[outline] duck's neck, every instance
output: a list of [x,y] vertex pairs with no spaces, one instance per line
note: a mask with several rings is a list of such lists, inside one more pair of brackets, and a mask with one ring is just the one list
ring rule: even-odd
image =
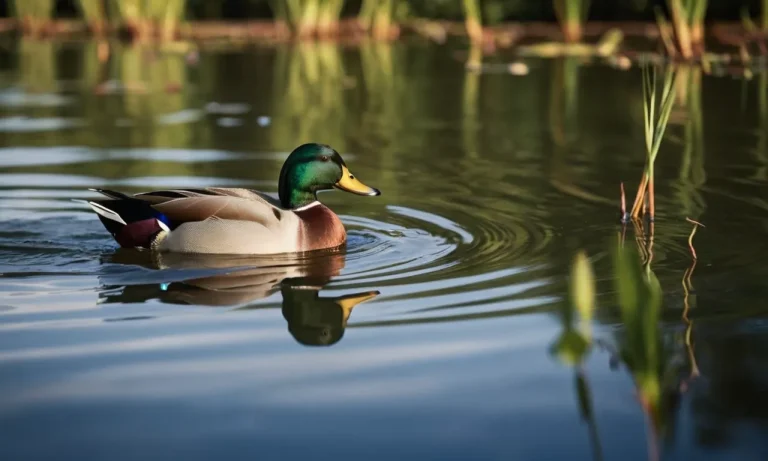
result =
[[279,194],[281,203],[282,206],[287,209],[295,209],[304,207],[317,201],[317,197],[315,192],[311,191],[295,189],[292,189],[288,191],[283,191]]

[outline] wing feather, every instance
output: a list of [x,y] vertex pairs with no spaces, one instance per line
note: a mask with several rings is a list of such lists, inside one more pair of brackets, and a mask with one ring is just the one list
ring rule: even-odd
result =
[[250,200],[231,196],[194,196],[174,199],[160,203],[153,203],[152,207],[164,214],[174,223],[181,223],[199,221],[203,221],[210,218],[216,218],[226,220],[248,221],[257,223],[267,227],[276,226],[279,222],[279,211],[275,213],[275,207],[265,201]]
[[252,190],[241,188],[220,188],[212,187],[210,188],[178,189],[153,191],[137,194],[133,197],[152,203],[162,203],[181,198],[197,197],[226,196],[235,197],[267,204],[280,209],[280,204],[278,200],[264,193]]

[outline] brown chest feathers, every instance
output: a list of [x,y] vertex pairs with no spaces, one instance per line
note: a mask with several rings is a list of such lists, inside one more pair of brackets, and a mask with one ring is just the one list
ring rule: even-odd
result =
[[346,232],[344,227],[339,218],[328,208],[321,204],[320,204],[295,212],[300,220],[298,236],[298,247],[303,251],[309,251],[313,250],[337,247],[346,241]]

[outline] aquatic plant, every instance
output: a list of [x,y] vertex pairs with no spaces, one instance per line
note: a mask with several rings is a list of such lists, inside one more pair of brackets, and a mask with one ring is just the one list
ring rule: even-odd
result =
[[646,148],[646,158],[643,175],[634,202],[631,213],[631,218],[638,218],[647,198],[650,218],[652,221],[655,216],[654,165],[669,119],[675,100],[675,96],[672,90],[675,82],[675,70],[667,66],[662,90],[659,97],[657,83],[656,68],[652,66],[652,73],[645,64],[642,71],[644,107],[644,121]]
[[672,16],[671,26],[659,8],[655,9],[658,26],[667,51],[671,56],[675,56],[679,53],[684,59],[690,60],[704,55],[704,21],[708,0],[667,0],[668,7]]
[[286,0],[289,22],[294,33],[301,37],[305,37],[314,33],[317,25],[317,18],[319,10],[319,0]]
[[566,42],[573,43],[581,41],[583,34],[583,24],[586,20],[590,4],[590,0],[554,0],[554,6],[555,12]]
[[318,18],[317,31],[319,36],[326,36],[333,33],[338,29],[338,25],[344,3],[344,0],[324,0],[320,7]]
[[394,0],[380,0],[379,8],[376,11],[372,31],[372,36],[377,39],[384,39],[388,38],[392,27],[394,8]]
[[130,33],[133,38],[144,39],[156,32],[162,39],[171,39],[183,17],[186,4],[186,0],[179,0],[153,1],[145,2],[141,0],[108,0],[110,18]]
[[336,33],[344,4],[344,0],[275,0],[270,2],[276,21],[280,24],[287,24],[294,35],[303,38],[318,36],[325,37]]
[[763,0],[763,8],[761,13],[762,15],[762,19],[760,22],[760,28],[763,29],[763,32],[768,32],[768,0]]
[[167,0],[164,2],[149,2],[153,7],[150,11],[150,17],[155,20],[158,25],[162,39],[171,40],[179,25],[184,20],[184,15],[186,0]]
[[373,23],[374,14],[378,4],[378,0],[362,0],[361,6],[357,18],[358,18],[358,22],[363,29],[367,31],[370,30]]
[[390,37],[394,20],[395,11],[396,7],[399,3],[395,0],[363,0],[361,6],[358,16],[358,22],[364,31],[369,31],[374,38],[379,39],[386,39]]
[[749,8],[747,5],[743,6],[741,12],[742,24],[747,32],[753,33],[759,30],[763,32],[768,32],[768,0],[762,0],[761,5],[761,16],[759,20],[759,27],[756,25],[754,20],[750,17]]
[[624,34],[618,29],[614,28],[607,31],[600,39],[597,44],[579,43],[545,42],[528,45],[521,45],[517,47],[517,53],[521,55],[530,55],[540,57],[576,56],[583,57],[607,57],[615,55],[624,39]]
[[463,0],[462,6],[465,18],[465,24],[467,33],[471,41],[478,43],[483,40],[483,32],[481,12],[478,0]]
[[102,34],[106,20],[106,13],[104,0],[79,0],[78,6],[82,15],[92,32],[98,34]]
[[25,31],[33,34],[38,34],[52,17],[54,4],[54,0],[12,0],[12,8],[13,14],[20,20]]

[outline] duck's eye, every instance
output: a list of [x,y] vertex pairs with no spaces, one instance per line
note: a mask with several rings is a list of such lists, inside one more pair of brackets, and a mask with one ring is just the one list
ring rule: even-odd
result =
[[326,162],[329,160],[329,157],[325,155],[324,155],[320,157],[321,161]]
[[349,178],[351,179],[355,179],[354,175],[350,173]]

